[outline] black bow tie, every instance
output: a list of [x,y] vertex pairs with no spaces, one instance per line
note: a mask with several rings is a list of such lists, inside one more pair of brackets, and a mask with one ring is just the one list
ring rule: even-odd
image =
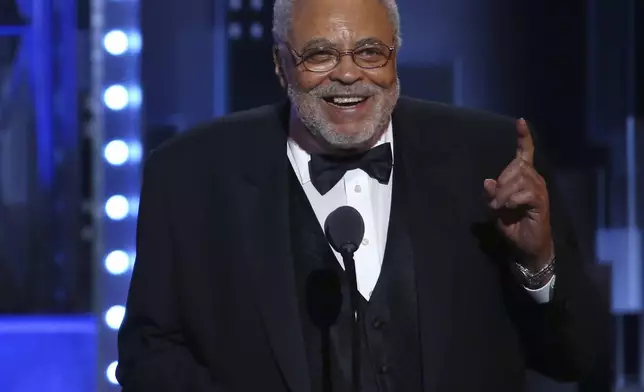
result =
[[356,156],[346,157],[337,157],[317,155],[313,155],[309,162],[309,170],[312,183],[321,195],[325,194],[335,186],[349,170],[360,169],[379,182],[386,185],[390,179],[393,161],[390,143],[385,143],[377,147],[371,149],[365,153]]

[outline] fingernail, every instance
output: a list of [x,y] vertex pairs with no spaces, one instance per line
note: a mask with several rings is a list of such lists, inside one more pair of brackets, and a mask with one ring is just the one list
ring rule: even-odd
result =
[[496,181],[492,179],[487,179],[485,180],[484,181],[484,187],[489,187],[487,186],[496,187]]

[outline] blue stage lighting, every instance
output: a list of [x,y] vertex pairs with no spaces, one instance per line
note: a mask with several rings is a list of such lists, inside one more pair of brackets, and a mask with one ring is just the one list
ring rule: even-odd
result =
[[128,104],[130,100],[129,93],[125,87],[121,85],[115,85],[108,87],[105,91],[103,99],[105,104],[109,109],[117,111],[124,109]]
[[125,315],[126,310],[124,306],[119,305],[115,305],[110,308],[106,311],[104,319],[108,327],[114,330],[118,330],[120,327],[122,322]]
[[259,40],[263,38],[264,34],[264,28],[262,24],[257,22],[256,22],[251,25],[250,31],[251,35],[254,39]]
[[130,203],[126,197],[122,195],[114,195],[109,198],[105,204],[105,211],[108,217],[113,220],[118,221],[125,219],[129,215],[130,211]]
[[122,165],[127,162],[130,157],[130,148],[127,143],[122,140],[114,140],[107,144],[104,150],[104,156],[107,162],[114,166],[118,166]]
[[127,272],[131,267],[131,259],[130,255],[126,252],[122,250],[114,250],[107,255],[104,260],[105,268],[110,274],[115,275],[121,275]]
[[139,0],[116,1],[90,0],[92,19],[92,106],[96,111],[93,137],[97,150],[94,156],[94,171],[96,222],[95,261],[98,265],[95,313],[100,321],[98,337],[99,347],[97,392],[120,391],[115,375],[117,359],[116,331],[120,326],[124,316],[127,293],[136,250],[136,217],[138,213],[138,199],[141,186],[142,134],[143,99],[139,74],[142,43]]
[[124,31],[120,30],[112,30],[105,35],[103,42],[105,49],[108,53],[112,55],[117,56],[121,55],[128,51],[130,44],[128,35]]
[[105,373],[106,377],[109,382],[110,383],[114,385],[118,385],[118,382],[116,378],[116,370],[118,363],[117,361],[112,361],[108,366]]

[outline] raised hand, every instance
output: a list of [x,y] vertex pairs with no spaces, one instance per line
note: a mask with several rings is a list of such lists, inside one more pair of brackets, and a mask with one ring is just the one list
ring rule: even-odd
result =
[[521,261],[526,268],[537,270],[546,265],[554,255],[554,248],[551,234],[549,200],[547,187],[544,179],[534,168],[534,144],[529,128],[525,120],[521,119],[516,122],[517,136],[517,146],[516,157],[503,171],[497,179],[485,179],[484,184],[484,190],[488,200],[490,208],[494,211],[499,231],[524,255]]

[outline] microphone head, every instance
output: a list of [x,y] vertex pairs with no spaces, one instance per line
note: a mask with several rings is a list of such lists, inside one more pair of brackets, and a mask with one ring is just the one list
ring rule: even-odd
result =
[[363,218],[355,208],[348,206],[341,206],[330,214],[326,219],[324,229],[326,237],[333,248],[340,253],[354,253],[359,247],[364,235],[365,230]]

